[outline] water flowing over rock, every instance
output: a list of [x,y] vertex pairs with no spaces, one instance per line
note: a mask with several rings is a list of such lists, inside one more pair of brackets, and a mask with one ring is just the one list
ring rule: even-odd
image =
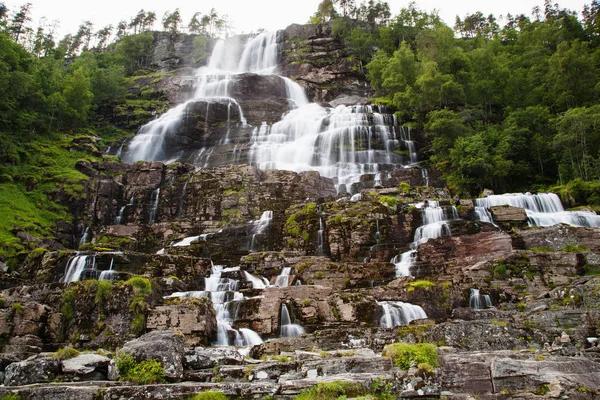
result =
[[[333,178],[338,186],[350,188],[364,173],[375,173],[381,170],[391,171],[417,162],[417,153],[409,130],[399,127],[395,117],[383,107],[363,105],[324,107],[315,103],[309,103],[302,87],[288,78],[272,74],[281,60],[281,36],[277,33],[263,33],[243,44],[243,51],[239,49],[239,37],[220,41],[214,47],[208,66],[199,68],[196,74],[196,90],[191,99],[179,105],[142,127],[130,144],[125,159],[130,162],[141,160],[174,160],[187,161],[204,167],[243,162],[251,163],[262,169],[274,169],[297,171],[318,171],[322,176]],[[396,154],[406,150],[408,157]]]

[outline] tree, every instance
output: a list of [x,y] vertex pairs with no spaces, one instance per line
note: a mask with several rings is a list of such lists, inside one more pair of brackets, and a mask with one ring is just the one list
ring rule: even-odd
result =
[[65,83],[63,91],[63,96],[67,106],[67,110],[72,122],[72,128],[75,129],[77,125],[86,121],[92,105],[93,94],[91,90],[91,81],[82,68],[78,68],[65,78]]
[[126,21],[122,20],[118,23],[116,30],[116,40],[118,41],[122,39],[127,33],[127,25]]
[[200,12],[196,12],[192,17],[189,23],[188,24],[188,30],[191,34],[192,33],[198,34],[202,32],[201,14]]
[[18,12],[13,16],[11,23],[9,27],[9,31],[13,37],[14,41],[18,43],[20,38],[22,34],[26,32],[27,28],[26,24],[31,21],[30,13],[32,5],[31,3],[27,3],[22,5]]
[[179,33],[179,27],[182,22],[181,16],[178,7],[173,13],[165,12],[162,21],[163,26],[166,31],[172,34]]
[[332,0],[322,0],[319,4],[316,13],[311,17],[310,22],[314,24],[322,23],[326,23],[333,19],[337,17],[338,15],[335,9],[334,4]]
[[129,24],[128,27],[132,29],[133,29],[133,33],[134,35],[141,31],[144,24],[144,22],[146,15],[145,10],[141,9],[136,16],[131,19]]
[[148,30],[151,30],[156,20],[156,15],[154,12],[150,11],[151,12],[147,12],[142,24],[141,28],[141,32],[144,32]]
[[101,29],[97,32],[96,33],[97,42],[96,47],[99,50],[103,50],[106,46],[109,41],[113,28],[113,26],[112,25],[108,25]]

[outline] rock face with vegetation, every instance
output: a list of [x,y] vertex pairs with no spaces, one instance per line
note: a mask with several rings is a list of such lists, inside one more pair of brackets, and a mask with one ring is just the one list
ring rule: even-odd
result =
[[[581,71],[594,70],[597,7],[587,8],[583,26],[569,13],[547,4],[545,20],[514,19],[501,31],[492,19],[479,21],[480,31],[459,19],[460,41],[436,15],[421,12],[412,5],[392,20],[384,2],[370,2],[353,10],[324,0],[308,25],[293,25],[275,35],[280,56],[275,75],[240,72],[226,81],[230,96],[187,101],[175,127],[161,145],[166,155],[177,155],[178,162],[123,162],[134,130],[190,99],[197,88],[196,68],[207,65],[209,52],[218,45],[210,32],[225,21],[189,23],[193,35],[178,34],[176,13],[165,15],[165,32],[148,32],[143,11],[132,24],[135,33],[93,53],[59,45],[53,58],[27,52],[12,34],[0,33],[0,79],[0,105],[6,110],[0,130],[0,346],[0,399],[304,399],[369,398],[593,399],[600,396],[600,228],[591,209],[598,203],[596,105],[584,87],[595,87],[594,79],[584,73],[568,75],[573,64]],[[322,110],[363,110],[368,124],[348,143],[334,143],[334,165],[344,165],[347,148],[368,159],[386,151],[388,158],[347,185],[312,170],[301,172],[258,168],[250,158],[260,129],[275,124],[295,109],[287,78],[292,78]],[[498,205],[488,187],[500,190],[553,184],[558,176],[572,181],[554,189],[578,219],[535,225],[546,198],[529,194]],[[369,108],[372,101],[386,107],[390,114]],[[319,121],[325,128],[336,121],[330,114]],[[240,53],[247,36],[232,39]],[[74,59],[66,67],[55,61],[68,56]],[[550,144],[561,151],[546,159]],[[531,69],[533,77],[512,74]],[[520,51],[532,56],[519,63]]]

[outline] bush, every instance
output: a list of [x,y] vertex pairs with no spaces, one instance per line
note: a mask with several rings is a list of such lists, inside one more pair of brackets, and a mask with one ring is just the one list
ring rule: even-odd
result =
[[428,280],[415,280],[417,281],[409,282],[405,285],[408,289],[406,289],[410,292],[414,291],[416,289],[426,290],[430,288],[435,286],[435,283]]
[[425,363],[436,369],[439,365],[436,345],[429,343],[412,344],[404,343],[395,343],[386,346],[383,351],[383,356],[390,357],[396,366],[405,370],[409,369],[412,361],[414,361],[417,365]]
[[103,280],[104,281],[99,281],[96,290],[95,298],[95,302],[99,308],[103,305],[105,301],[109,298],[112,293],[113,286],[112,282]]
[[116,364],[121,376],[120,380],[144,385],[158,383],[162,383],[166,381],[165,373],[160,362],[154,359],[144,361],[137,363],[131,354],[119,353],[116,358]]
[[151,294],[152,288],[150,280],[147,278],[139,276],[135,276],[137,277],[133,277],[126,281],[126,284],[132,286],[134,290],[135,295],[146,296]]
[[298,400],[332,400],[337,399],[343,396],[350,397],[357,397],[366,394],[364,389],[361,385],[357,383],[335,381],[328,383],[320,383],[314,386],[310,389],[299,394],[295,399]]
[[396,207],[397,203],[397,198],[393,196],[381,196],[378,198],[378,202],[382,204],[384,204],[391,208],[392,208]]
[[190,400],[227,400],[230,398],[229,397],[220,392],[214,391],[208,391],[197,394],[189,399]]
[[493,269],[493,277],[496,279],[504,280],[506,278],[507,274],[507,269],[505,265],[504,264],[500,264]]
[[59,349],[56,353],[55,352],[52,356],[60,360],[67,360],[73,358],[74,358],[80,355],[79,351],[71,347],[67,347]]

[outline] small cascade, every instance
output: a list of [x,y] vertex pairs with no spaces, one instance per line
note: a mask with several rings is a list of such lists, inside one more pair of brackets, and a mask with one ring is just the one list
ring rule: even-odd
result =
[[487,209],[494,206],[508,205],[525,209],[527,215],[529,219],[529,224],[535,226],[550,226],[562,223],[579,227],[600,227],[600,216],[591,211],[565,211],[559,198],[555,193],[542,193],[534,195],[528,193],[524,194],[520,193],[509,193],[511,194],[495,195],[475,200],[477,207],[481,207]]
[[377,246],[378,245],[380,244],[381,237],[380,228],[379,219],[377,219],[376,222],[376,230],[375,237]]
[[316,255],[325,255],[325,225],[323,217],[323,208],[320,203],[317,207],[317,213],[319,217],[319,229],[317,232],[317,244]]
[[172,244],[170,245],[173,247],[187,247],[191,245],[194,242],[199,240],[206,241],[207,238],[209,234],[204,234],[202,235],[195,236],[189,237],[187,237],[179,241]]
[[425,186],[429,187],[429,176],[428,171],[426,168],[422,167],[421,169],[421,173],[423,181],[425,185]]
[[115,219],[114,224],[116,225],[120,225],[123,223],[124,219],[124,215],[126,208],[134,205],[135,197],[135,193],[132,193],[131,197],[128,202],[125,206],[121,207],[117,217]]
[[422,307],[408,303],[397,301],[383,301],[376,303],[381,307],[383,314],[379,322],[381,328],[386,329],[401,325],[408,325],[412,320],[428,318]]
[[491,213],[488,208],[482,207],[477,205],[474,209],[476,215],[478,220],[484,222],[492,224],[495,226],[498,226],[493,222],[493,218]]
[[246,271],[244,271],[244,275],[246,280],[252,283],[253,288],[256,289],[265,289],[269,284],[268,280],[265,279],[267,278],[260,277],[260,278],[255,276],[251,274]]
[[149,225],[151,225],[157,222],[158,213],[158,209],[160,197],[160,188],[157,188],[153,193],[151,197],[151,207],[149,217]]
[[470,288],[469,304],[472,309],[478,310],[482,309],[493,308],[493,304],[489,295],[481,295],[479,289]]
[[379,172],[375,174],[374,181],[374,187],[382,187],[382,183],[381,172],[380,174]]
[[224,274],[239,271],[239,267],[233,268],[225,268],[222,266],[214,265],[211,270],[211,275],[205,279],[205,290],[196,292],[176,292],[166,298],[180,297],[181,298],[199,298],[206,297],[210,298],[216,313],[217,323],[217,338],[213,345],[220,346],[252,346],[263,342],[259,335],[255,332],[247,328],[235,329],[232,326],[237,318],[237,311],[239,303],[245,300],[243,294],[238,291],[239,281],[221,276]]
[[304,328],[300,325],[292,323],[288,309],[286,304],[282,304],[281,308],[280,317],[280,337],[296,337],[301,335],[305,333]]
[[114,258],[115,257],[112,257],[110,265],[109,270],[102,271],[99,276],[98,280],[102,281],[103,280],[111,281],[116,279],[115,278],[117,273],[118,272],[113,270]]
[[397,277],[406,276],[410,276],[410,269],[417,254],[417,249],[419,244],[425,243],[429,240],[444,236],[450,236],[451,232],[447,221],[458,219],[458,210],[453,206],[441,207],[438,201],[428,200],[422,209],[422,213],[423,225],[417,228],[414,235],[413,242],[410,246],[410,250],[400,255],[400,257],[395,256],[390,262],[395,264],[396,274]]
[[187,186],[189,182],[189,178],[184,184],[182,190],[182,191],[179,197],[179,201],[177,215],[178,219],[183,217],[185,202],[185,198],[186,194]]
[[80,239],[79,243],[79,247],[90,241],[90,237],[91,235],[89,226],[84,229],[84,231],[81,238]]
[[253,222],[254,227],[253,228],[254,232],[251,239],[250,251],[252,252],[256,251],[256,242],[260,235],[263,235],[273,218],[273,211],[264,211],[261,217],[258,221]]
[[281,272],[277,277],[275,282],[275,286],[278,287],[284,288],[289,286],[289,279],[291,272],[292,268],[290,267],[284,267]]
[[69,260],[66,267],[64,276],[60,281],[64,283],[69,283],[79,281],[82,273],[86,269],[90,269],[90,264],[94,269],[95,260],[95,256],[81,255],[77,255]]
[[350,201],[355,202],[361,201],[362,199],[362,193],[358,193],[351,196]]

